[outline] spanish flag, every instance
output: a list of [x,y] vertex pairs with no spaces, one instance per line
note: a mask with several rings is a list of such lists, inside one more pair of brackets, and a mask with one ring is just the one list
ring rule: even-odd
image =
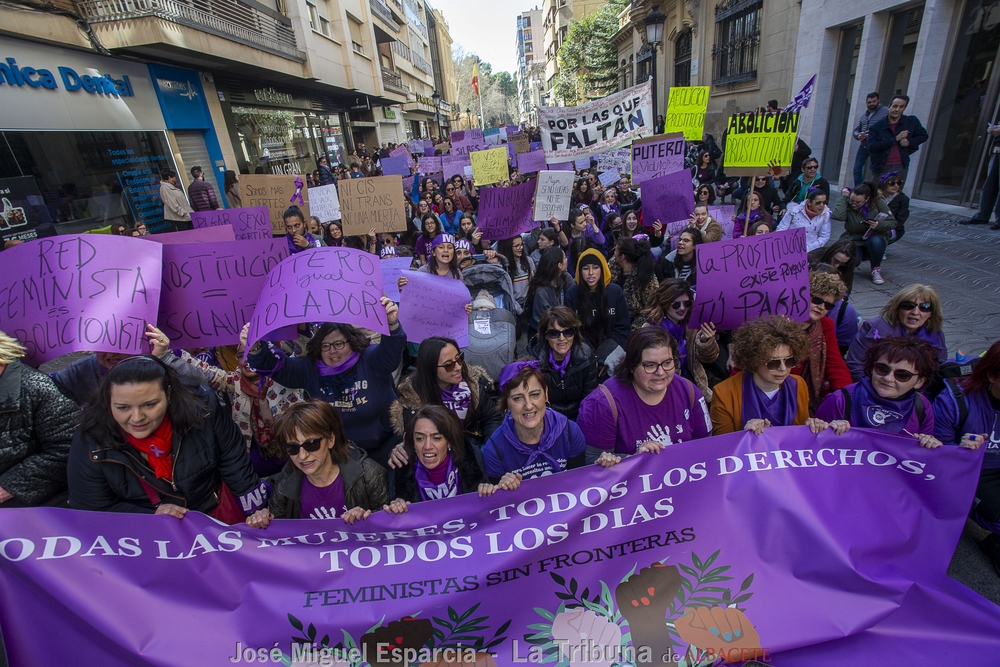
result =
[[478,73],[478,61],[475,61],[473,69],[472,76],[471,84],[477,96],[480,95]]

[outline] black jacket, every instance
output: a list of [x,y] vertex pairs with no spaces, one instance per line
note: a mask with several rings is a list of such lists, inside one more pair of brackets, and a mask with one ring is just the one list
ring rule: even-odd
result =
[[909,197],[904,192],[899,192],[892,200],[887,203],[887,207],[897,222],[897,233],[901,226],[905,224],[910,215],[909,205],[910,201]]
[[886,164],[891,149],[894,144],[898,144],[896,137],[899,133],[905,130],[909,132],[907,146],[898,145],[903,168],[908,168],[911,154],[918,150],[920,145],[928,139],[929,135],[918,119],[914,116],[902,115],[897,125],[895,132],[891,129],[888,117],[874,124],[869,130],[867,144],[870,155],[872,171],[876,173],[881,173]]
[[0,507],[18,507],[40,505],[66,490],[66,464],[74,429],[78,423],[79,410],[71,400],[62,395],[47,375],[16,361],[6,366],[0,378],[0,487],[15,497]]
[[[631,316],[624,292],[621,287],[614,283],[608,283],[604,288],[604,292],[608,299],[608,315],[610,330],[605,333],[605,338],[613,339],[623,350],[631,331]],[[577,302],[579,286],[575,284],[567,291],[566,305],[579,315],[580,311]]]
[[[797,178],[789,182],[787,189],[783,208],[795,201],[804,183]],[[829,200],[830,194],[830,186],[828,180],[820,176],[810,183],[809,188],[817,188],[824,192]]]
[[[462,463],[458,468],[460,486],[459,490],[460,494],[478,493],[478,484],[489,482],[480,460],[481,455],[476,447],[470,444],[467,438],[464,444],[464,455]],[[394,471],[392,498],[400,498],[412,503],[422,502],[415,476],[415,464],[411,461],[409,464]]]
[[153,513],[155,508],[140,480],[145,479],[156,491],[163,503],[174,504],[204,513],[213,511],[219,503],[218,493],[222,482],[226,483],[246,516],[267,505],[267,490],[254,471],[241,433],[225,408],[219,405],[213,391],[202,385],[198,390],[205,407],[205,419],[201,428],[183,433],[174,431],[171,451],[174,463],[173,483],[156,477],[139,452],[122,440],[116,443],[98,443],[77,429],[70,449],[68,475],[71,508],[84,510],[139,513]]
[[599,366],[590,347],[584,343],[581,347],[574,346],[571,352],[570,364],[564,376],[551,367],[549,360],[549,347],[545,344],[538,354],[540,369],[545,377],[550,407],[573,421],[577,419],[580,402],[599,385]]
[[[381,510],[389,501],[386,470],[367,456],[365,451],[351,443],[350,457],[347,462],[340,465],[340,473],[344,486],[345,505],[350,509],[357,507],[373,511]],[[304,473],[292,463],[288,462],[283,470],[270,479],[273,489],[269,504],[269,511],[278,519],[301,519],[301,490]]]

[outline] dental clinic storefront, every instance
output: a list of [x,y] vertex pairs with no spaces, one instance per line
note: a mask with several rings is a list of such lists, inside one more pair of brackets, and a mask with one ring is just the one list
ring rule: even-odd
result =
[[159,197],[159,172],[163,167],[176,170],[167,139],[165,121],[147,65],[87,52],[0,37],[0,237],[0,241],[35,238],[37,225],[51,222],[60,234],[81,232],[117,224],[132,226],[144,221],[152,232],[163,226],[162,202]]

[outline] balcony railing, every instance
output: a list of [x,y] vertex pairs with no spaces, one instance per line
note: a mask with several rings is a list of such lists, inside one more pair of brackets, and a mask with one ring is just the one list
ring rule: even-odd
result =
[[399,28],[393,18],[390,8],[380,0],[370,0],[370,6],[372,13],[380,18],[389,28],[395,32],[399,32]]
[[431,69],[430,64],[421,56],[415,52],[412,52],[412,62],[415,67],[426,74],[431,74]]
[[385,88],[390,91],[406,95],[410,92],[408,87],[403,84],[401,75],[394,71],[385,67],[381,67],[382,80]]
[[290,20],[276,12],[271,14],[232,0],[86,0],[76,4],[80,14],[91,23],[114,22],[151,17],[165,20],[224,38],[299,62],[305,62],[306,54],[298,49]]

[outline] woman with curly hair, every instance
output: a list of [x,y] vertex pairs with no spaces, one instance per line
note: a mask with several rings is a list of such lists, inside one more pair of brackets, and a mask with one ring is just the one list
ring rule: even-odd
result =
[[938,361],[942,363],[948,359],[947,346],[942,328],[944,321],[940,298],[932,285],[911,284],[904,287],[891,298],[882,309],[879,316],[864,322],[850,345],[845,361],[855,382],[863,378],[863,368],[866,351],[876,340],[892,336],[910,336],[919,338],[927,342],[935,349]]
[[836,391],[851,384],[852,379],[838,347],[834,321],[826,316],[842,297],[846,289],[842,281],[836,275],[820,271],[811,271],[809,275],[811,299],[809,319],[804,328],[810,343],[809,354],[791,373],[805,379],[809,392],[809,411],[812,416],[825,396],[832,391]]
[[704,323],[697,329],[688,328],[693,306],[694,294],[689,284],[682,279],[672,278],[660,283],[652,305],[642,314],[648,326],[661,326],[677,341],[679,350],[677,370],[683,377],[695,383],[708,402],[712,401],[712,391],[709,387],[708,376],[703,364],[711,364],[718,359],[720,352],[715,327],[712,323]]
[[828,426],[825,422],[809,417],[809,395],[807,385],[803,378],[791,374],[800,359],[809,357],[809,339],[801,324],[780,316],[772,316],[744,323],[734,332],[731,348],[733,362],[741,371],[715,386],[711,410],[713,436],[746,429],[760,435],[767,426],[807,425],[816,434]]
[[935,417],[930,400],[918,392],[933,382],[939,368],[933,348],[926,342],[916,338],[896,336],[879,339],[866,352],[862,381],[828,395],[817,410],[817,417],[829,421],[832,428],[839,434],[845,432],[852,426],[873,429],[887,433],[913,436],[922,448],[937,448],[943,443],[935,437]]
[[633,237],[620,239],[615,247],[614,256],[609,263],[611,281],[620,286],[625,294],[631,320],[632,331],[642,326],[642,313],[652,302],[659,284],[655,274],[656,260],[651,251],[648,235],[641,234]]

